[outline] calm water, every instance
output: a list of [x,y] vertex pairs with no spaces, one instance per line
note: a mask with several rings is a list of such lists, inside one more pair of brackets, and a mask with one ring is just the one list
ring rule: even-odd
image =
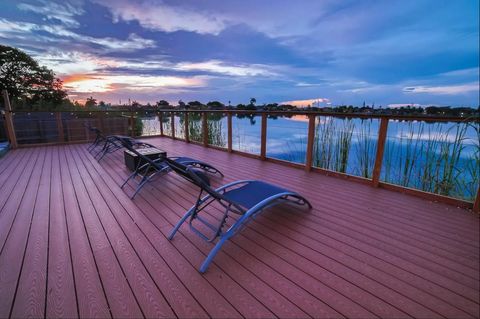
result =
[[[388,129],[381,179],[388,182],[467,199],[473,198],[478,187],[479,173],[479,141],[478,126],[452,123],[430,123],[414,121],[406,122],[390,121]],[[317,117],[314,165],[359,176],[370,177],[373,169],[379,123],[377,119],[368,120],[356,119],[348,120],[329,117]],[[267,119],[267,156],[279,159],[305,164],[308,119],[304,116],[296,116],[292,118]],[[260,144],[261,116],[250,118],[233,117],[233,149],[255,154],[260,154]],[[216,133],[215,143],[221,146],[226,146],[227,126],[226,117],[209,120],[210,129]],[[159,133],[159,122],[157,118],[143,119],[143,131],[145,135]],[[183,137],[183,123],[180,118],[175,117],[176,136]],[[169,131],[169,123],[164,123],[165,132]],[[445,183],[453,184],[451,188],[444,188]],[[201,122],[197,121],[194,125],[200,128]]]

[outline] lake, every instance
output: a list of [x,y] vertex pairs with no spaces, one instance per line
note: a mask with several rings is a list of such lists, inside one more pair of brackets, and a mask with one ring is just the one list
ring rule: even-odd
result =
[[[381,175],[381,180],[390,183],[469,200],[474,200],[479,182],[479,128],[477,123],[465,123],[441,122],[431,123],[420,121],[404,121],[390,120],[388,129]],[[379,125],[379,119],[351,119],[317,116],[316,122],[313,166],[358,176],[371,178],[375,157]],[[308,117],[299,115],[288,118],[267,118],[267,156],[298,163],[305,163],[308,122]],[[261,116],[233,116],[232,121],[232,145],[233,149],[254,154],[260,154]],[[210,143],[217,146],[226,147],[227,139],[227,117],[212,113],[208,119]],[[159,134],[160,128],[158,118],[142,118],[143,135]],[[201,141],[201,118],[190,115],[189,127],[191,139]],[[184,137],[184,125],[182,116],[175,116],[175,137]],[[164,134],[171,135],[170,118],[164,117]]]

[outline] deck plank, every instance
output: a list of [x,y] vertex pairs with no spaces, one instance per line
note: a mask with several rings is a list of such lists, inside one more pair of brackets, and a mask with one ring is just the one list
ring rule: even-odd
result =
[[[75,160],[77,168],[97,212],[99,212],[98,217],[113,249],[116,257],[142,310],[143,314],[147,317],[165,317],[170,318],[174,316],[172,309],[161,293],[134,249],[128,235],[132,235],[129,230],[123,231],[117,221],[113,216],[113,212],[120,208],[118,205],[114,207],[108,206],[114,204],[116,200],[111,193],[104,192],[105,188],[101,184],[97,187],[98,179],[94,182],[80,158],[78,153],[74,152],[70,149],[72,158]],[[133,226],[133,222],[127,218],[127,214],[118,214],[117,217],[124,225]],[[137,246],[137,251],[141,251],[144,242]],[[154,264],[147,265],[153,268]],[[129,200],[124,197],[123,200]],[[153,253],[153,250],[147,253]]]
[[143,314],[121,267],[117,259],[103,227],[99,219],[95,209],[94,202],[96,198],[92,201],[82,180],[77,166],[70,152],[65,147],[65,154],[66,158],[80,210],[98,270],[111,312],[114,317],[143,317]]
[[83,318],[108,318],[112,316],[109,308],[91,248],[81,215],[79,205],[74,191],[73,184],[66,161],[65,151],[63,148],[59,153],[60,168],[66,216],[67,231],[70,243],[72,264],[79,316]]
[[31,225],[22,268],[16,293],[14,306],[11,315],[18,318],[31,317],[40,317],[45,316],[46,285],[47,275],[48,245],[48,233],[50,197],[50,183],[52,172],[52,148],[47,148],[43,167],[41,173],[33,214],[31,221]]
[[[24,172],[24,170],[28,170],[27,163],[31,163],[31,159],[26,156],[22,156],[18,161],[14,161],[12,165],[9,170],[1,174],[2,184],[0,184],[0,210],[2,210],[6,203],[12,195],[12,191],[15,187],[17,183],[21,181],[21,180],[18,176]],[[15,196],[23,195],[23,192],[14,192]]]
[[[62,152],[57,146],[54,150],[54,157],[52,163],[52,170],[50,200],[50,219],[48,236],[49,248],[48,257],[47,304],[45,316],[49,318],[73,318],[78,317],[77,301],[71,256],[72,256],[68,231],[67,224],[62,183],[59,152]],[[76,251],[76,247],[72,248]]]
[[1,247],[0,254],[0,317],[8,317],[11,313],[20,274],[30,231],[31,220],[34,208],[45,156],[45,149],[33,151],[31,164],[20,176],[20,182],[15,186],[19,186],[14,189],[14,195],[0,213],[0,235],[2,239],[0,243]]
[[[194,186],[174,174],[163,176],[146,185],[133,201],[127,197],[133,192],[132,184],[120,190],[120,185],[128,174],[120,151],[107,155],[100,163],[94,159],[83,144],[20,149],[9,152],[0,162],[0,316],[34,317],[127,317],[236,318],[245,317],[268,318],[340,317],[365,318],[385,317],[454,318],[479,318],[480,218],[466,210],[382,189],[237,155],[166,138],[151,138],[147,141],[166,150],[170,156],[185,155],[207,161],[222,170],[227,175],[224,179],[212,178],[214,185],[247,178],[261,179],[301,192],[312,202],[314,209],[306,211],[287,205],[276,206],[263,213],[225,245],[205,275],[196,271],[213,246],[198,239],[188,227],[183,227],[172,242],[167,239],[170,230],[194,201],[198,191]],[[204,215],[211,222],[221,211],[213,205]]]

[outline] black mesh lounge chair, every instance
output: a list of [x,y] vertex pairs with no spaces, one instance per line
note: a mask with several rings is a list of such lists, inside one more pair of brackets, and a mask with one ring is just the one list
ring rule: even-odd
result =
[[[299,205],[305,205],[312,209],[311,204],[303,197],[297,193],[265,182],[253,180],[244,180],[236,181],[214,189],[210,185],[208,177],[200,171],[192,167],[186,166],[174,161],[167,159],[166,162],[174,171],[200,188],[200,192],[194,206],[190,208],[176,225],[168,237],[171,240],[184,222],[189,219],[190,228],[203,239],[209,242],[213,242],[218,237],[219,239],[202,264],[199,270],[203,274],[225,242],[238,232],[254,217],[266,208],[285,202],[289,202]],[[222,218],[214,225],[200,216],[199,213],[214,202],[218,202],[225,210]],[[231,212],[240,216],[228,229],[224,230],[227,218]],[[212,235],[208,236],[194,225],[194,221],[198,221],[212,231]],[[202,197],[203,193],[207,196]]]
[[95,133],[95,138],[93,142],[86,148],[90,152],[94,151],[98,146],[103,145],[93,156],[99,160],[100,160],[107,154],[115,151],[123,147],[122,146],[113,134],[108,136],[103,134],[101,130],[93,126],[88,123],[83,125],[91,131],[89,132]]
[[103,147],[93,156],[99,161],[105,156],[116,151],[120,149],[125,148],[125,143],[133,147],[154,147],[151,145],[138,141],[133,138],[127,136],[115,135],[111,135],[104,138]]
[[90,152],[103,142],[107,139],[106,138],[99,129],[93,126],[89,123],[85,123],[84,126],[91,132],[95,134],[95,138],[93,142],[87,147],[87,150]]
[[[122,189],[130,180],[134,180],[136,177],[140,177],[135,191],[131,197],[132,200],[146,183],[152,180],[155,176],[164,174],[170,172],[171,170],[170,166],[165,162],[165,158],[160,158],[156,160],[153,160],[149,158],[137,151],[138,147],[138,144],[131,144],[131,141],[120,139],[121,142],[125,148],[143,160],[139,162],[140,166],[135,169],[133,173],[129,176],[121,186]],[[223,174],[215,167],[205,162],[195,159],[187,157],[170,157],[168,160],[200,169],[211,174],[217,174],[223,177]],[[143,145],[154,147],[154,146],[143,142]]]

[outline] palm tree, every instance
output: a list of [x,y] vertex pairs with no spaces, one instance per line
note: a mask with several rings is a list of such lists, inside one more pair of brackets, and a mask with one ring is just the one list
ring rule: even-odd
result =
[[256,99],[255,98],[251,98],[250,101],[250,105],[255,105],[256,101]]

